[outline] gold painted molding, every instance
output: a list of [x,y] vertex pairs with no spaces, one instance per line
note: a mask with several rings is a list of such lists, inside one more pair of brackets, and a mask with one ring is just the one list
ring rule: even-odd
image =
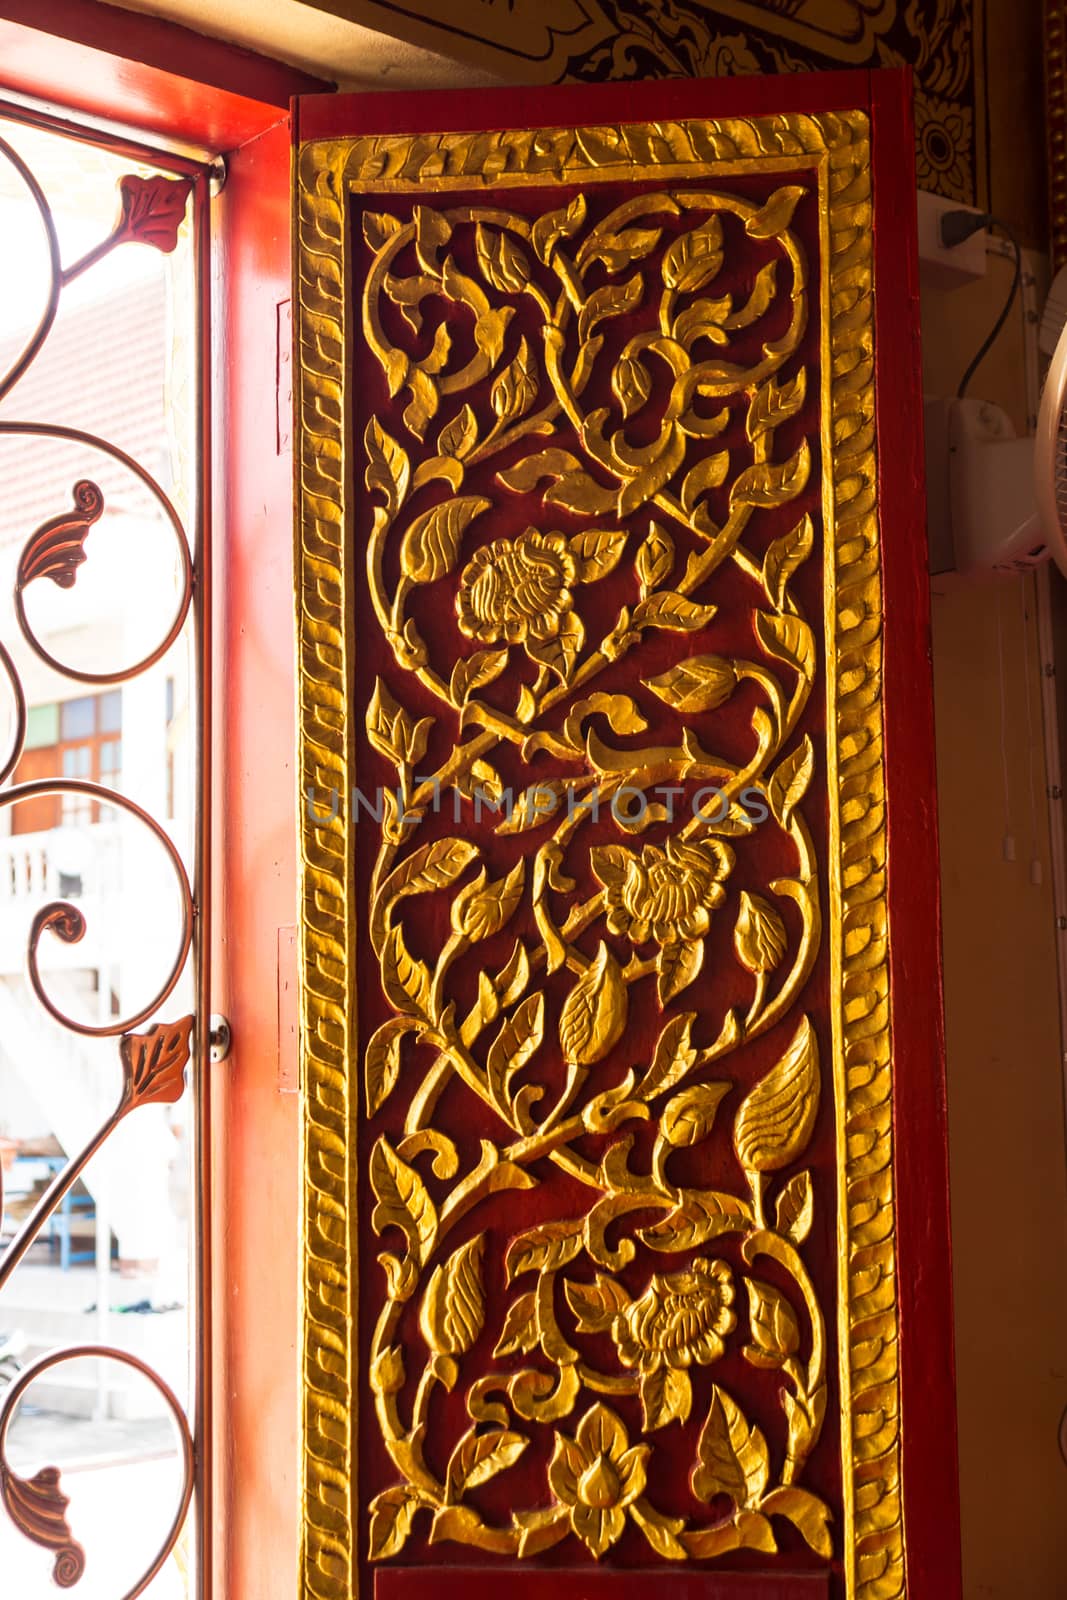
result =
[[1067,5],[1064,0],[1044,0],[1045,113],[1049,236],[1053,270],[1059,269],[1067,259]]
[[[303,1584],[317,1600],[347,1600],[357,1592],[356,1515],[361,1496],[353,1444],[357,1413],[372,1387],[357,1374],[354,1308],[354,1163],[358,1072],[353,960],[358,916],[349,808],[332,815],[328,797],[353,788],[352,615],[358,563],[350,533],[350,484],[361,480],[365,461],[346,420],[346,357],[358,312],[346,254],[347,195],[505,191],[511,186],[638,181],[668,184],[816,170],[821,224],[820,442],[822,465],[830,841],[828,934],[832,974],[833,1085],[837,1116],[839,1270],[836,1338],[841,1389],[844,1522],[840,1537],[850,1598],[874,1600],[904,1593],[895,1263],[881,668],[881,594],[874,427],[870,155],[867,117],[855,112],[437,136],[369,136],[304,144],[296,171],[298,407],[296,575],[298,613],[302,844],[301,1016],[304,1101]],[[747,1149],[756,1138],[739,1121],[734,1143]],[[573,1451],[593,1449],[580,1430]],[[419,393],[412,388],[413,419],[419,421]],[[321,798],[319,818],[304,800]]]

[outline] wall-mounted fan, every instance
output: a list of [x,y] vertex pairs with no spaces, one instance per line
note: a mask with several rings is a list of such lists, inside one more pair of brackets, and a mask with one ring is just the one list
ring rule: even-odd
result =
[[[955,400],[927,402],[928,464],[931,489],[931,533],[944,518],[951,528],[951,560],[944,562],[963,574],[1029,570],[1051,560],[1067,575],[1067,268],[1058,273],[1047,300],[1038,340],[1040,351],[1051,359],[1041,394],[1036,436],[1019,438],[1007,413],[993,402],[966,397],[969,382],[1006,321],[1018,293],[1021,265],[1020,246],[1009,229],[1004,228],[1014,248],[1015,266],[1012,288],[1002,313],[962,379]],[[971,212],[950,212],[941,220],[945,244],[955,243],[996,219]]]
[[1066,268],[1060,270],[1053,282],[1040,327],[1038,343],[1042,353],[1051,358],[1042,391],[1034,449],[1034,488],[1040,531],[1049,553],[1062,573],[1067,574],[1067,408],[1067,272]]

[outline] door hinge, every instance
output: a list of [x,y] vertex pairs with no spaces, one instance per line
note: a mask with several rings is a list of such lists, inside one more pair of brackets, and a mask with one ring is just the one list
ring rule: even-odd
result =
[[221,1014],[213,1013],[210,1018],[209,1047],[209,1059],[214,1065],[223,1062],[229,1055],[232,1042],[231,1026],[228,1018]]

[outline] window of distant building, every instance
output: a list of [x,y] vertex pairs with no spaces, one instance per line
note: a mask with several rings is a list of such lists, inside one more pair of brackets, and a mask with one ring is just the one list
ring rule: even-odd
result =
[[[85,779],[117,790],[121,785],[122,759],[122,691],[115,690],[35,707],[29,711],[26,747],[15,777],[20,782],[61,774],[64,779]],[[43,796],[14,808],[12,830],[16,834],[44,831],[52,828],[112,820],[115,812],[88,797],[70,793],[59,796]]]

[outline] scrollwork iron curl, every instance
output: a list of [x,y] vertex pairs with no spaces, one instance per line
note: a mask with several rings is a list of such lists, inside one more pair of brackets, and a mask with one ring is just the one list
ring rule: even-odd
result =
[[3,765],[0,769],[0,785],[6,783],[18,765],[24,749],[27,726],[27,709],[24,687],[13,659],[5,645],[0,640],[0,662],[10,684],[14,701],[14,728],[11,748]]
[[67,944],[76,943],[84,936],[87,924],[82,912],[68,901],[53,901],[40,908],[33,918],[27,954],[27,975],[38,1001],[59,1025],[84,1037],[113,1037],[139,1027],[165,1003],[176,987],[186,963],[191,946],[195,915],[195,904],[187,871],[176,846],[161,826],[138,803],[96,782],[74,779],[42,779],[16,785],[0,795],[0,809],[46,795],[78,794],[124,811],[146,826],[163,848],[178,880],[181,902],[182,927],[179,949],[164,984],[155,996],[134,1015],[97,1026],[78,1021],[63,1012],[46,992],[38,967],[37,952],[42,934],[47,930]]
[[51,330],[57,313],[62,285],[60,252],[57,232],[49,204],[34,174],[22,158],[6,140],[0,137],[0,154],[15,170],[25,185],[39,213],[46,237],[49,257],[49,287],[45,308],[33,334],[10,368],[0,379],[0,401],[12,390],[35,359]]
[[36,635],[27,616],[23,596],[30,583],[45,575],[63,587],[72,587],[78,562],[65,561],[53,568],[39,564],[40,542],[57,534],[72,521],[84,525],[82,538],[103,511],[103,498],[97,486],[87,479],[80,480],[74,487],[75,513],[53,519],[30,536],[20,558],[14,598],[19,628],[39,659],[66,678],[87,684],[105,686],[121,684],[143,674],[158,662],[176,642],[188,617],[194,590],[193,560],[184,526],[174,505],[153,475],[125,451],[97,435],[61,425],[26,421],[0,421],[0,436],[30,436],[60,440],[103,452],[135,475],[156,500],[175,534],[181,575],[181,591],[173,619],[163,640],[152,651],[132,665],[109,672],[90,672],[65,664],[47,650]]
[[141,1374],[156,1388],[169,1409],[179,1438],[183,1473],[180,1501],[163,1543],[146,1572],[120,1599],[136,1600],[158,1575],[178,1541],[188,1513],[194,1487],[195,1455],[193,1441],[183,1410],[171,1387],[146,1363],[134,1355],[106,1345],[84,1344],[49,1352],[23,1371],[0,1401],[0,1500],[18,1529],[33,1542],[56,1553],[52,1579],[61,1588],[72,1588],[84,1575],[86,1560],[84,1549],[74,1538],[66,1515],[69,1499],[60,1489],[60,1472],[48,1466],[28,1481],[15,1474],[6,1457],[7,1436],[18,1407],[27,1389],[47,1371],[71,1360],[86,1358],[113,1360]]

